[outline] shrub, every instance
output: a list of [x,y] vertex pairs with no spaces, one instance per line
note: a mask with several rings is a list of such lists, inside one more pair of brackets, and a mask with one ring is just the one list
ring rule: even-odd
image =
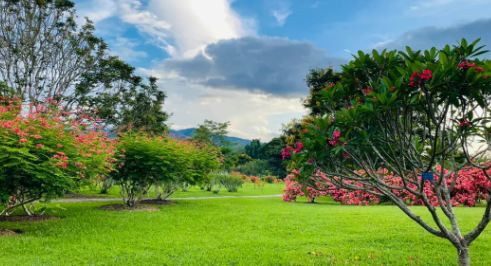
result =
[[143,132],[131,133],[121,134],[118,145],[118,156],[119,158],[118,173],[114,173],[112,177],[121,188],[121,192],[125,204],[129,207],[133,207],[148,191],[154,185],[160,186],[170,182],[192,184],[200,182],[206,177],[207,173],[215,169],[219,166],[221,161],[219,150],[211,146],[203,145],[199,145],[194,142],[183,140],[176,140],[169,137],[157,136],[151,136]]
[[217,174],[213,176],[213,181],[215,184],[219,184],[220,187],[222,187],[226,188],[228,192],[236,192],[238,191],[236,190],[244,184],[244,180],[240,176],[232,175],[228,174],[228,175]]
[[77,115],[60,111],[54,101],[48,101],[43,105],[38,105],[35,109],[31,106],[31,112],[26,115],[21,115],[21,106],[18,101],[2,98],[0,107],[0,202],[8,207],[1,213],[6,214],[15,207],[22,206],[27,215],[32,215],[32,210],[26,205],[37,200],[48,200],[62,195],[69,190],[75,190],[82,182],[92,182],[96,179],[104,179],[108,172],[112,170],[115,150],[112,141],[108,139],[106,134],[94,131],[85,123],[95,118],[88,115]]
[[[286,187],[283,197],[283,201],[295,201],[297,197],[304,197],[307,189],[308,202],[314,202],[315,198],[323,196],[330,196],[334,200],[344,205],[364,205],[377,204],[384,201],[384,198],[361,190],[355,191],[339,188],[327,181],[322,183],[318,183],[314,186],[291,180],[295,176],[291,175],[286,178]],[[452,206],[463,206],[472,207],[489,196],[489,192],[491,188],[491,181],[488,180],[482,170],[478,168],[460,170],[456,178],[446,179],[447,187],[452,188],[450,192],[451,197],[450,202]],[[393,193],[403,200],[409,205],[416,205],[425,206],[424,202],[412,193],[407,190],[400,191],[393,189]],[[395,187],[403,186],[402,179],[393,175],[384,169],[379,171],[380,176],[384,176],[385,182]],[[436,192],[436,188],[429,183],[426,183],[424,190],[429,202],[433,206],[439,206],[438,198]],[[409,189],[415,190],[415,185],[408,185]],[[359,187],[363,184],[355,184]],[[449,171],[444,169],[445,174]],[[360,175],[365,175],[361,171]],[[321,172],[320,176],[324,175]],[[451,183],[455,180],[454,184]]]
[[262,179],[267,183],[271,184],[275,182],[274,181],[278,178],[275,176],[264,176]]
[[249,176],[252,175],[265,175],[266,173],[270,168],[268,161],[264,160],[257,159],[250,161],[245,163],[245,164],[237,166],[234,170],[234,171],[241,172],[241,173]]
[[154,188],[155,194],[155,198],[158,200],[165,200],[169,198],[174,192],[178,190],[178,186],[177,182],[175,182],[171,180],[172,181],[162,182],[158,182],[156,183]]

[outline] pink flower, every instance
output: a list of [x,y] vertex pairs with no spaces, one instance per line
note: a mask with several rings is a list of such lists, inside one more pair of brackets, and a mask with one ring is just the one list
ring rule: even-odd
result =
[[465,125],[469,127],[472,125],[468,122],[468,121],[464,119],[460,124],[461,128],[462,127]]
[[296,149],[294,150],[296,153],[300,152],[303,148],[304,147],[303,143],[299,142],[297,142],[296,145]]
[[465,61],[461,63],[458,65],[458,68],[465,68],[467,66],[468,62],[469,61]]
[[291,151],[294,149],[290,147],[286,147],[283,149],[282,156],[282,157],[284,161],[286,157],[287,158],[291,157]]

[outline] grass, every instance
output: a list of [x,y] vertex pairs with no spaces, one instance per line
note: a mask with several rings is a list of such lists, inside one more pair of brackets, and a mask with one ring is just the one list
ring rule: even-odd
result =
[[[453,247],[446,241],[430,235],[413,222],[394,206],[342,206],[324,199],[320,204],[287,203],[278,198],[226,198],[228,199],[184,200],[173,206],[159,206],[160,212],[149,213],[107,212],[96,208],[108,203],[97,202],[61,204],[66,209],[60,213],[65,219],[34,223],[0,223],[0,228],[20,229],[25,232],[21,237],[0,238],[0,265],[224,265],[329,265],[333,263],[340,265],[456,265],[457,255]],[[472,265],[491,265],[491,231],[489,227],[470,248]],[[484,208],[456,208],[464,230],[470,230],[478,221]],[[430,219],[422,207],[413,207],[424,219]]]
[[[237,192],[229,192],[223,188],[220,190],[218,194],[208,191],[202,190],[197,186],[190,186],[188,190],[184,192],[180,189],[173,194],[170,198],[206,197],[234,196],[246,196],[269,195],[282,194],[285,187],[285,183],[275,184],[267,184],[261,189],[255,187],[253,183],[244,183],[241,189],[240,187]],[[79,193],[79,194],[96,196],[101,197],[106,197],[121,198],[120,192],[120,188],[117,186],[113,186],[110,190],[108,194],[99,194],[99,188],[95,189],[88,187],[83,188]],[[150,191],[150,196],[154,198],[154,192],[152,188]]]

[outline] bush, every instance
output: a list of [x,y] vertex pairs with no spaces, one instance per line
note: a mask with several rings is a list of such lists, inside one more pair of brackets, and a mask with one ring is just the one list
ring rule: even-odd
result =
[[246,163],[235,168],[234,167],[234,171],[250,176],[252,175],[256,176],[263,175],[267,174],[267,172],[270,168],[268,161],[264,160],[256,159],[254,160]]
[[31,113],[25,116],[20,114],[21,107],[19,101],[2,98],[0,104],[0,202],[7,207],[1,214],[6,214],[15,207],[22,206],[27,215],[32,215],[32,211],[26,205],[37,200],[48,200],[62,195],[66,192],[76,190],[82,182],[95,182],[95,179],[104,179],[108,172],[112,170],[115,150],[112,141],[108,139],[106,134],[91,130],[85,123],[94,118],[87,115],[76,115],[59,111],[55,102],[49,100],[43,105],[38,105],[35,110],[31,109]]
[[176,140],[169,137],[157,136],[151,136],[143,132],[131,133],[121,134],[118,145],[119,167],[118,173],[114,173],[112,177],[121,188],[121,192],[125,204],[129,207],[133,207],[148,191],[154,185],[161,186],[173,182],[178,185],[184,183],[193,185],[201,181],[206,177],[207,173],[217,168],[220,164],[220,151],[211,146],[203,145],[199,145],[194,142],[183,140]]
[[177,182],[172,181],[169,181],[165,182],[160,182],[156,183],[154,188],[155,194],[155,199],[160,200],[165,200],[169,198],[174,192],[178,190],[178,186]]
[[217,184],[221,187],[225,187],[226,188],[228,192],[237,192],[237,189],[243,185],[244,184],[244,180],[239,176],[235,175],[229,175],[231,174],[226,175],[216,174],[213,178],[213,184]]
[[277,178],[276,176],[264,176],[262,179],[267,183],[271,184],[274,183]]
[[[314,202],[315,198],[323,196],[330,196],[336,201],[344,205],[364,205],[377,204],[382,202],[386,199],[361,190],[357,191],[350,191],[346,189],[339,188],[327,181],[323,184],[319,184],[315,187],[295,181],[290,179],[295,177],[291,175],[286,178],[286,189],[284,190],[283,201],[295,201],[297,197],[301,197],[306,196],[304,191],[307,191],[308,202]],[[491,188],[491,181],[488,180],[482,170],[478,168],[472,168],[459,171],[457,177],[446,179],[447,187],[452,188],[450,192],[451,197],[450,202],[452,206],[461,206],[473,207],[479,202],[489,197],[489,191]],[[393,193],[409,205],[417,205],[421,206],[425,203],[416,196],[408,191],[393,190]],[[403,186],[402,179],[393,175],[384,169],[379,171],[379,175],[384,176],[385,182],[395,187]],[[426,183],[424,189],[425,192],[431,205],[435,206],[439,206],[438,198],[436,192],[436,188],[430,183]],[[416,185],[408,184],[409,189],[415,189]],[[360,182],[357,186],[363,186]],[[360,175],[365,175],[361,171]],[[439,165],[436,169],[440,170]],[[446,169],[443,172],[448,173]]]

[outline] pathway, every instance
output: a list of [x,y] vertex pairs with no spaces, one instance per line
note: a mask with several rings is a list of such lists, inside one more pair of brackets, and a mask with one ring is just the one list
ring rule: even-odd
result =
[[[176,198],[170,198],[167,200],[193,200],[212,199],[233,198],[263,198],[282,197],[283,194],[277,194],[275,195],[267,195],[245,196],[228,196],[206,197],[198,197]],[[121,201],[124,199],[120,198],[81,198],[77,199],[65,199],[55,200],[52,202],[59,203],[67,203],[88,202],[102,202],[117,201]]]

